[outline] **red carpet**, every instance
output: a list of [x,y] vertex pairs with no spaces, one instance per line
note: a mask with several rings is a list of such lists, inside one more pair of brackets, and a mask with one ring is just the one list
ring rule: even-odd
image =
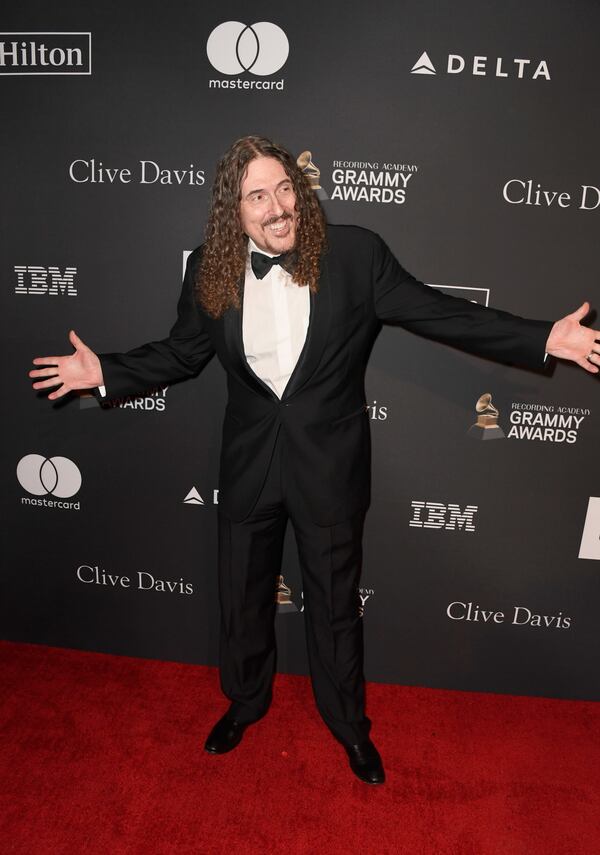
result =
[[278,676],[271,713],[247,732],[238,750],[221,757],[208,756],[200,747],[209,727],[225,708],[214,669],[2,642],[0,646],[1,786],[0,853],[26,855],[261,855],[329,855],[406,853],[412,855],[594,855],[600,851],[600,704],[523,698],[370,684],[368,696],[374,737],[386,764],[388,782],[382,787],[370,787],[353,778],[341,748],[330,738],[315,711],[307,678]]

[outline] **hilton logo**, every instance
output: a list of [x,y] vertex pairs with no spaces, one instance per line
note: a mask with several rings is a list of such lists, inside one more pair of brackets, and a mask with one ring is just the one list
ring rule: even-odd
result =
[[50,33],[30,32],[0,32],[0,75],[10,76],[21,75],[91,75],[91,32]]

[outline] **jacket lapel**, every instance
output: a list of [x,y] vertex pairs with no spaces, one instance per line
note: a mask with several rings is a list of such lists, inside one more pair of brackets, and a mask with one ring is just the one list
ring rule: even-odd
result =
[[326,342],[331,320],[332,308],[332,299],[330,283],[330,275],[326,253],[321,261],[319,288],[316,294],[310,293],[310,317],[306,340],[295,368],[286,386],[282,399],[287,399],[300,390],[310,378],[319,364]]

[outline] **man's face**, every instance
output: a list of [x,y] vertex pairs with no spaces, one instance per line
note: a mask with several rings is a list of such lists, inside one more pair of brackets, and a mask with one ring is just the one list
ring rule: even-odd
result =
[[297,213],[295,209],[296,198],[291,180],[280,162],[275,158],[260,156],[250,161],[241,186],[240,215],[243,230],[255,243],[263,251],[278,255],[294,248],[296,237]]

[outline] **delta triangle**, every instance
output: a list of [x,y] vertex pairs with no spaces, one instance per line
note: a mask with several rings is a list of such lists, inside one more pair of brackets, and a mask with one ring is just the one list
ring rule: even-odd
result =
[[411,69],[411,73],[420,74],[431,74],[435,75],[436,73],[435,67],[428,56],[427,52],[424,51]]
[[203,505],[205,504],[203,499],[195,487],[193,487],[186,496],[183,501],[183,503],[190,504],[199,505]]

